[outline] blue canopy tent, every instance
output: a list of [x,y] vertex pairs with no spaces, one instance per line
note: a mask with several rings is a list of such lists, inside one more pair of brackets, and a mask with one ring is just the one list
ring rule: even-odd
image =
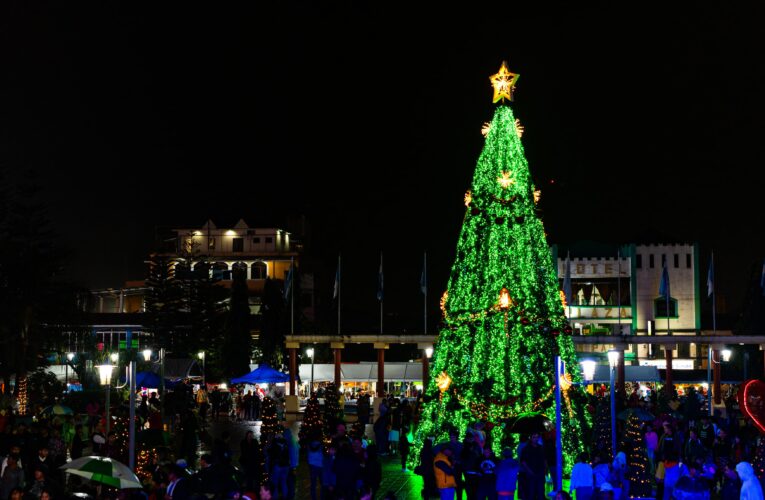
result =
[[231,384],[240,384],[244,383],[248,384],[271,383],[281,383],[289,381],[289,375],[278,371],[265,364],[259,366],[254,370],[248,374],[231,380]]
[[[136,373],[136,387],[141,388],[141,387],[145,388],[158,389],[161,383],[161,378],[156,373],[145,371]],[[170,388],[174,383],[167,379],[165,381],[166,388]],[[120,378],[122,382],[126,382],[124,376]]]

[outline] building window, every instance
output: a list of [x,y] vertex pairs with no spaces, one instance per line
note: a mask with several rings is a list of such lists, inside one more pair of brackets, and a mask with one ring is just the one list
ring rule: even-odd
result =
[[691,267],[691,254],[687,253],[689,254],[686,254],[686,268],[690,269]]
[[267,275],[267,265],[263,262],[254,262],[251,267],[251,279],[266,279]]
[[242,238],[233,238],[232,241],[232,251],[235,252],[243,252],[244,250],[244,239]]
[[265,243],[268,244],[273,243],[273,238],[271,237],[266,237],[265,239]]
[[252,239],[252,243],[257,245],[261,243],[261,241],[260,237],[255,237]]
[[[654,306],[655,318],[658,319],[662,318],[667,319],[667,300],[663,297],[659,297],[654,300]],[[669,302],[669,318],[678,318],[677,300],[670,297]]]
[[679,254],[674,254],[674,268],[679,268]]
[[653,269],[655,267],[655,263],[654,254],[650,254],[649,257],[649,268]]
[[642,267],[642,254],[637,254],[636,257],[636,268],[641,269]]

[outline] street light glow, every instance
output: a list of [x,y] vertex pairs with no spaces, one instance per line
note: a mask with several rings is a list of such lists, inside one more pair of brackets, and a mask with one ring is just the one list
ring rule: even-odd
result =
[[152,354],[152,350],[150,349],[146,349],[142,351],[142,352],[144,359],[144,360],[148,362],[150,359]]
[[425,350],[426,357],[429,359],[432,357],[433,352],[433,348],[431,347],[427,347]]
[[103,364],[97,366],[99,373],[100,385],[109,385],[111,380],[112,373],[114,366],[110,364]]
[[119,353],[115,353],[117,352],[110,354],[110,358],[113,363],[117,363],[119,359]]
[[313,359],[314,355],[314,350],[313,348],[310,348],[306,349],[306,355],[311,358]]
[[724,349],[721,351],[722,359],[724,362],[728,362],[729,361],[732,354],[732,351],[729,349]]
[[70,352],[66,354],[67,359],[70,361],[72,361],[75,356],[75,353],[71,352]]
[[615,350],[609,350],[607,354],[608,356],[609,365],[611,368],[615,368],[618,364],[619,360],[619,351]]
[[579,363],[582,367],[584,381],[593,381],[596,364],[597,363],[593,360],[586,359],[588,360],[583,360]]
[[204,360],[205,358],[205,352],[203,351],[199,351],[198,353],[198,357],[200,360]]

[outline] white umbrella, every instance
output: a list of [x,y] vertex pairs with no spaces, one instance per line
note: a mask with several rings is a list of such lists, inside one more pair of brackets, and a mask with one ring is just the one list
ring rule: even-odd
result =
[[70,462],[60,467],[68,473],[73,474],[110,486],[120,489],[138,488],[142,488],[139,478],[135,474],[129,467],[122,463],[107,457],[95,456],[85,456]]

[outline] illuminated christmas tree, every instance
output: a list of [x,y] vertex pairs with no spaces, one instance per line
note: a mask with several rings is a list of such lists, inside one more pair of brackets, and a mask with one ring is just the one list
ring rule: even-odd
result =
[[593,454],[599,456],[609,464],[613,459],[613,454],[611,448],[611,424],[610,401],[607,397],[601,397],[598,401],[593,425],[592,444]]
[[339,392],[336,385],[334,383],[330,383],[325,387],[324,400],[324,416],[325,432],[326,436],[332,436],[335,432],[337,423],[342,422],[343,420],[343,416],[339,404]]
[[631,415],[628,421],[624,439],[627,452],[627,466],[626,479],[629,480],[629,496],[634,498],[636,497],[640,498],[651,497],[653,489],[649,463],[646,450],[641,421],[636,416]]
[[752,466],[757,477],[761,480],[765,479],[765,439],[761,436],[757,438],[757,444],[754,457],[752,462]]
[[261,444],[265,446],[269,442],[271,437],[281,433],[278,420],[276,404],[274,400],[269,397],[264,397],[262,401],[261,412],[261,433],[260,440]]
[[570,470],[578,453],[584,451],[583,441],[589,433],[589,416],[585,413],[586,398],[582,387],[570,384],[581,380],[570,328],[566,321],[557,272],[536,206],[540,193],[535,189],[521,143],[519,126],[511,108],[502,102],[511,98],[518,75],[509,72],[504,62],[499,72],[491,78],[494,89],[494,102],[502,101],[495,111],[492,122],[484,127],[486,142],[477,163],[471,187],[464,199],[466,210],[457,247],[456,257],[441,304],[443,317],[430,372],[434,374],[426,390],[425,404],[410,457],[414,466],[425,438],[435,436],[435,442],[447,441],[447,424],[456,426],[463,435],[469,424],[482,420],[490,431],[487,437],[497,455],[504,446],[512,446],[518,436],[509,432],[503,423],[522,413],[538,411],[554,420],[555,380],[554,357],[559,354],[567,366],[563,398],[563,438],[565,470]]
[[318,399],[315,394],[312,394],[306,406],[299,434],[300,443],[304,445],[316,440],[322,441],[324,430],[324,424],[322,419],[321,410]]

